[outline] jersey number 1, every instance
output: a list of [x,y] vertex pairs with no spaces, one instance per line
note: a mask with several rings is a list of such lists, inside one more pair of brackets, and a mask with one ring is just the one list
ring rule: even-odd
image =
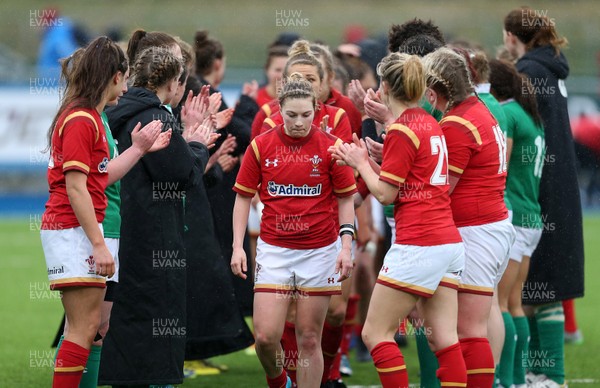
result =
[[[430,185],[443,185],[448,184],[447,168],[448,162],[448,153],[444,136],[432,136],[430,139],[430,143],[432,155],[438,155],[438,161],[433,174],[430,179]],[[444,164],[447,167],[444,170]]]
[[545,151],[545,140],[541,136],[537,136],[534,142],[536,147],[536,154],[534,170],[534,176],[541,179],[544,160],[543,156]]

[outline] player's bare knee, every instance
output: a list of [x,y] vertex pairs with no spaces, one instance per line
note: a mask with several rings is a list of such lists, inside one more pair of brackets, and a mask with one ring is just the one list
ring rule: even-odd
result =
[[72,324],[69,330],[74,333],[77,331],[86,339],[86,342],[90,343],[94,342],[94,340],[98,332],[99,323],[92,320],[85,322],[85,324],[80,326],[76,329]]
[[343,302],[335,305],[330,305],[327,313],[326,320],[328,324],[334,327],[338,327],[344,324],[346,314],[346,310],[347,304]]
[[457,327],[458,334],[460,338],[478,338],[487,337],[487,320],[484,322],[471,321],[469,322],[461,322],[460,318]]
[[255,342],[257,347],[262,348],[267,348],[274,347],[278,346],[279,342],[279,338],[274,334],[276,333],[267,332],[260,330],[256,330],[255,335]]
[[320,350],[320,336],[316,330],[307,330],[299,333],[298,344],[299,350],[300,350],[308,355],[316,353],[319,348]]
[[361,337],[364,343],[369,351],[371,350],[380,342],[378,338],[378,334],[377,332],[373,330],[371,326],[367,324],[365,324],[361,333]]
[[339,312],[340,311],[335,311],[330,314],[328,314],[326,320],[328,324],[334,327],[338,327],[343,325],[345,318],[345,311]]

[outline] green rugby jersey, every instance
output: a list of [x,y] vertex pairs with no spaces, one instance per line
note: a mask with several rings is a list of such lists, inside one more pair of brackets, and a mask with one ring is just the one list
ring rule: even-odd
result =
[[[507,119],[503,109],[500,104],[493,95],[489,92],[490,88],[490,84],[479,84],[476,89],[478,95],[481,100],[486,106],[495,118],[505,136],[508,137],[506,128],[507,124]],[[504,202],[508,210],[513,210],[511,202],[505,192]]]
[[501,103],[507,119],[507,137],[513,140],[512,151],[508,166],[508,171],[506,189],[506,195],[511,201],[513,208],[513,225],[525,228],[538,229],[542,228],[541,208],[538,201],[540,181],[545,157],[545,144],[543,127],[536,124],[532,118],[516,101],[511,99]]
[[[109,238],[120,238],[120,228],[121,224],[120,207],[121,203],[120,194],[120,180],[105,188],[105,194],[107,197],[107,205],[105,217],[103,223],[104,237]],[[118,156],[118,152],[115,141],[110,130],[106,114],[102,112],[101,116],[105,129],[110,158],[111,160]]]

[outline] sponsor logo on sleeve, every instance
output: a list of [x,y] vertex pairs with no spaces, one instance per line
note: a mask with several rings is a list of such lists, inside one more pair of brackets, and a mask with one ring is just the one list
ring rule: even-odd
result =
[[98,165],[98,171],[102,173],[107,173],[107,168],[109,161],[108,157],[104,157],[100,163]]

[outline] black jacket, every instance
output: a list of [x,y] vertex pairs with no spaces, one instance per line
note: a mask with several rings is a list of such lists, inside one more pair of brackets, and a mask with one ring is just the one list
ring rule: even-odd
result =
[[109,332],[104,340],[99,380],[101,385],[164,384],[180,384],[183,380],[183,366],[186,337],[186,254],[184,242],[184,203],[187,191],[194,181],[194,165],[198,162],[194,152],[209,154],[205,146],[199,143],[187,144],[181,134],[174,118],[154,93],[146,89],[133,87],[121,99],[118,105],[106,110],[110,126],[121,153],[131,146],[131,131],[139,121],[143,126],[157,118],[164,123],[163,130],[174,128],[170,143],[165,149],[145,155],[121,181],[121,211],[122,219],[119,258],[119,283],[111,315]]
[[[224,260],[228,266],[232,255],[233,228],[232,221],[233,210],[236,194],[233,189],[240,165],[240,162],[229,173],[223,173],[222,180],[216,184],[208,187],[208,197],[212,208],[216,234],[219,240]],[[220,140],[224,140],[229,133],[236,137],[237,147],[232,156],[239,156],[241,160],[250,142],[251,124],[259,108],[255,101],[247,96],[241,96],[239,102],[236,106],[231,123],[222,130]],[[251,268],[248,272],[248,279],[244,280],[229,273],[232,280],[237,301],[240,308],[244,315],[252,315],[253,289],[253,271]],[[249,258],[248,238],[245,238],[244,247]],[[220,110],[227,109],[227,104],[223,101]],[[205,79],[199,79],[203,85],[208,85]],[[210,93],[219,92],[211,87]]]
[[[192,185],[186,190],[185,211],[185,231],[184,238],[187,256],[186,268],[187,278],[187,331],[185,359],[190,360],[204,359],[241,350],[253,344],[254,339],[237,305],[233,285],[230,278],[231,270],[222,257],[221,248],[215,233],[212,213],[206,190],[207,177],[204,172],[209,157],[207,149],[194,149],[196,155]],[[223,174],[217,163],[210,171]],[[222,180],[217,178],[216,183]]]
[[567,93],[564,81],[569,74],[569,67],[566,59],[562,53],[557,56],[552,45],[533,49],[520,58],[517,64],[518,71],[527,75],[533,85],[545,131],[546,151],[540,186],[540,202],[544,230],[540,243],[531,258],[529,275],[522,294],[524,303],[531,304],[544,304],[584,296],[584,258],[582,224],[582,213],[576,167],[576,157],[567,107]]
[[[231,270],[222,257],[220,244],[215,234],[211,208],[202,177],[205,165],[194,167],[199,169],[193,185],[187,192],[185,206],[185,243],[187,255],[187,334],[185,359],[190,360],[203,359],[232,352],[246,348],[254,342],[253,337],[236,303],[236,298],[230,276]],[[198,160],[204,159],[200,155]]]

